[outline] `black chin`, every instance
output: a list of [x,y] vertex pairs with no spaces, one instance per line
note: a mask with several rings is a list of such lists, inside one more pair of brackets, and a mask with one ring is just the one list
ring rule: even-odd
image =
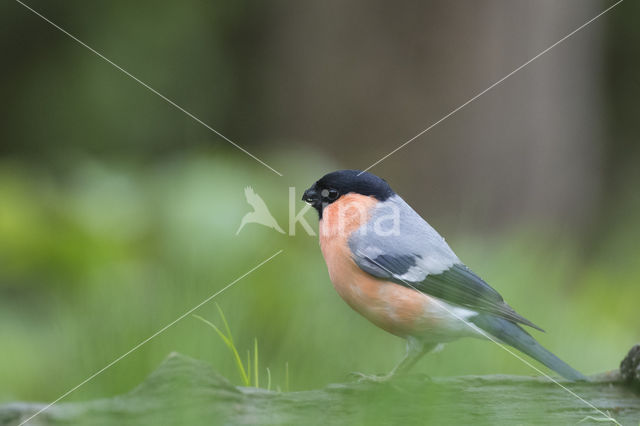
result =
[[322,217],[323,204],[321,200],[313,199],[305,199],[303,196],[303,201],[304,201],[312,207],[318,212],[319,218],[320,220]]

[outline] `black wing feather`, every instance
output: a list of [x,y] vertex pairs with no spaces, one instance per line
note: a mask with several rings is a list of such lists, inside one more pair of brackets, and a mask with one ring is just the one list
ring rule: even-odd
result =
[[365,271],[380,278],[388,279],[402,286],[409,287],[451,303],[477,311],[492,314],[514,322],[526,325],[542,331],[542,329],[517,313],[505,302],[500,294],[466,266],[462,264],[455,264],[447,270],[439,274],[427,275],[422,281],[412,282],[398,278],[407,272],[411,267],[416,265],[416,258],[420,255],[407,255],[401,256],[381,255],[374,258],[364,257],[355,259],[357,264]]

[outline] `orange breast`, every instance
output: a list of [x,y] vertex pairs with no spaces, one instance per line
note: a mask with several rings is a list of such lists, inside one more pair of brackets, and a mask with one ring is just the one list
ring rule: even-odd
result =
[[421,333],[436,326],[428,313],[430,298],[423,294],[388,281],[378,279],[360,269],[352,258],[348,243],[349,236],[369,219],[371,210],[377,203],[376,198],[355,194],[347,194],[325,208],[319,228],[321,249],[327,265],[331,281],[339,294],[351,307],[376,325],[393,334],[404,337]]

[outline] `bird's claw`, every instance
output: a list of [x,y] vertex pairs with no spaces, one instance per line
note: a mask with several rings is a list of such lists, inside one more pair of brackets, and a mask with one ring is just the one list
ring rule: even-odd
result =
[[366,374],[359,372],[349,372],[349,377],[360,383],[364,382],[383,383],[389,381],[393,377],[391,374],[383,375],[374,375]]

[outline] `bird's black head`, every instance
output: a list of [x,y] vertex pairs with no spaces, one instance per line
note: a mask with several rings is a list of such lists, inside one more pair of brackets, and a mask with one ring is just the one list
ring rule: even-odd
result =
[[395,194],[386,181],[370,173],[357,170],[340,170],[325,175],[309,188],[304,193],[302,200],[312,205],[318,212],[321,219],[323,210],[328,205],[336,201],[342,196],[350,193],[354,193],[374,197],[380,201],[384,201]]

